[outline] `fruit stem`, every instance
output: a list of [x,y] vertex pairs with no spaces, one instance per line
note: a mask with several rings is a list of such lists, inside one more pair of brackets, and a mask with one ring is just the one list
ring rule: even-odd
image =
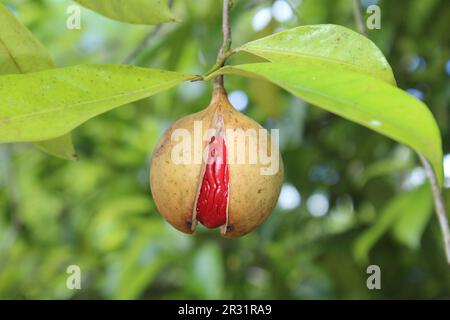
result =
[[[216,63],[212,69],[223,67],[227,59],[231,54],[230,50],[232,41],[231,35],[230,12],[233,5],[233,0],[223,0],[222,28],[223,38],[223,42],[217,56]],[[221,75],[215,78],[215,87],[224,88],[224,77],[225,76]]]
[[443,198],[441,189],[438,184],[436,175],[429,161],[419,154],[419,158],[428,176],[431,186],[432,193],[434,198],[436,212],[443,236],[445,253],[446,253],[447,262],[450,266],[450,231],[447,212],[446,213],[445,203]]

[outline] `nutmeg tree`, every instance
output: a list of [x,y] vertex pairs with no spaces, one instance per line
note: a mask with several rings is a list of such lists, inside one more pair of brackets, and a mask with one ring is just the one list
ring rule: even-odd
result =
[[[265,220],[275,206],[283,181],[283,164],[278,173],[269,177],[257,174],[261,166],[255,164],[231,165],[226,160],[228,143],[224,137],[225,129],[260,129],[258,123],[234,109],[227,97],[227,84],[232,78],[262,84],[271,90],[282,90],[306,103],[340,117],[367,128],[415,151],[429,177],[431,188],[403,195],[392,203],[386,202],[383,215],[386,222],[407,203],[421,197],[429,200],[433,194],[439,226],[441,230],[447,260],[450,265],[450,232],[441,189],[444,183],[442,142],[439,127],[432,113],[426,104],[397,87],[396,78],[390,65],[380,48],[365,35],[346,27],[335,24],[316,24],[296,26],[243,43],[232,42],[232,35],[240,32],[238,24],[233,24],[232,18],[234,10],[243,10],[243,4],[227,0],[223,0],[221,28],[223,41],[215,47],[216,59],[202,71],[178,71],[176,65],[170,70],[134,65],[140,55],[144,54],[155,36],[165,24],[184,24],[171,10],[174,1],[132,0],[127,1],[79,0],[79,4],[99,14],[123,23],[156,25],[127,56],[122,64],[115,61],[105,64],[83,63],[56,67],[46,48],[14,15],[6,5],[0,5],[0,144],[31,142],[36,148],[53,156],[68,160],[77,159],[71,136],[77,136],[77,128],[90,120],[122,106],[142,100],[181,85],[188,91],[200,83],[210,83],[212,100],[204,111],[199,104],[195,114],[183,117],[172,125],[154,148],[150,171],[152,197],[158,210],[176,229],[189,233],[193,233],[197,221],[210,228],[220,227],[224,236],[241,236],[253,230]],[[210,162],[183,166],[169,162],[173,145],[171,135],[175,129],[191,129],[195,120],[200,120],[205,126],[216,130],[212,138],[198,147],[202,150],[206,147]],[[364,261],[370,248],[388,224],[382,221],[355,242],[355,255]],[[405,212],[403,219],[407,221],[395,231],[403,239],[408,238],[408,218]],[[177,50],[197,50],[186,45],[168,53],[169,58],[181,54]],[[286,171],[296,172],[295,163],[288,161],[284,166]],[[277,110],[276,99],[269,108]],[[166,39],[161,39],[161,47]]]

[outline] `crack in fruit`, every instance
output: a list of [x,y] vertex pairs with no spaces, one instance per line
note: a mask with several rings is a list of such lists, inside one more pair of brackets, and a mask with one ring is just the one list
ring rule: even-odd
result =
[[226,146],[224,138],[219,135],[211,137],[209,144],[208,158],[206,164],[196,208],[196,219],[209,228],[216,228],[226,224],[227,220],[228,188],[229,174],[226,156]]
[[[189,234],[195,233],[198,221],[208,228],[220,228],[220,235],[229,238],[242,236],[253,230],[265,220],[275,206],[283,181],[283,164],[279,153],[273,156],[271,143],[263,146],[257,141],[271,141],[269,133],[261,129],[259,124],[236,110],[230,103],[224,88],[215,88],[209,106],[203,110],[176,121],[160,140],[151,160],[150,182],[153,198],[160,213],[176,229]],[[264,163],[248,161],[239,162],[238,154],[249,160],[252,150],[265,153],[280,164],[279,170],[268,176],[260,171],[266,167]],[[174,154],[178,157],[181,146],[184,154],[192,156],[188,161],[174,161]],[[185,140],[174,139],[174,133],[179,130],[188,134]],[[201,122],[201,130],[197,129],[198,122]],[[195,142],[197,138],[201,138],[200,144]],[[247,136],[251,131],[257,135]],[[238,133],[243,133],[242,140]]]

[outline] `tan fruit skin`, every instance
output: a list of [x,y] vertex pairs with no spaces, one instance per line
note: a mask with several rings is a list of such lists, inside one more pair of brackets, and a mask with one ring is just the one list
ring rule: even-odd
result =
[[[237,111],[229,102],[225,91],[221,88],[216,88],[213,93],[213,97],[209,106],[202,111],[183,118],[174,123],[164,134],[154,152],[151,162],[150,176],[151,192],[161,215],[178,230],[189,234],[195,231],[195,220],[193,216],[195,201],[198,187],[201,182],[202,165],[198,164],[181,165],[173,163],[171,159],[171,151],[174,145],[179,143],[171,141],[171,133],[178,128],[183,128],[192,133],[194,120],[202,121],[204,130],[210,127],[215,112],[222,114],[226,130],[240,128],[245,131],[250,128],[255,129],[258,136],[261,127],[258,123]],[[275,206],[279,195],[283,180],[283,163],[280,155],[278,172],[273,175],[261,175],[260,169],[266,165],[256,164],[229,164],[229,202],[227,227],[222,229],[222,235],[226,237],[238,237],[249,233],[265,220]],[[248,159],[248,142],[246,148],[246,159]],[[202,150],[207,146],[205,140]],[[231,144],[226,139],[227,147]]]
[[[193,130],[193,123],[195,120],[203,122],[203,128],[208,128],[210,124],[213,112],[210,108],[185,117],[175,122],[164,134],[160,140],[152,156],[150,168],[150,181],[151,191],[156,204],[159,211],[164,218],[177,229],[186,233],[192,233],[196,230],[192,227],[193,209],[199,182],[202,165],[198,164],[176,164],[172,161],[171,156],[172,148],[179,142],[170,140],[172,133],[175,129],[184,128],[192,132]],[[193,151],[191,155],[193,158]]]

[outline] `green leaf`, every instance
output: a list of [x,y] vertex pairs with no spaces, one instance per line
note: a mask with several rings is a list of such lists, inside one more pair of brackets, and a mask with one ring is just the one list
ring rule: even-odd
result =
[[48,69],[54,67],[53,61],[45,47],[41,44],[27,28],[19,22],[11,12],[0,2],[0,74],[28,73]]
[[354,250],[354,254],[356,259],[362,262],[367,262],[369,253],[371,249],[376,243],[390,228],[394,227],[394,233],[398,240],[409,245],[413,244],[416,246],[423,232],[424,224],[428,221],[429,215],[432,210],[431,196],[428,184],[421,187],[399,195],[389,202],[380,214],[378,219],[374,225],[365,232],[355,241]]
[[167,0],[74,0],[84,6],[102,15],[112,19],[128,23],[153,25],[167,22],[176,21],[168,6]]
[[57,157],[68,160],[75,160],[77,157],[76,152],[73,146],[72,140],[72,136],[69,132],[60,137],[52,139],[34,143],[35,147],[42,151],[54,156]]
[[431,191],[428,184],[426,184],[413,191],[413,195],[409,196],[410,200],[409,208],[406,208],[399,216],[397,221],[393,227],[393,234],[398,241],[406,245],[412,249],[417,249],[420,245],[420,240],[427,224],[432,216],[433,212],[433,200]]
[[385,81],[394,85],[396,85],[395,79],[390,66],[383,54],[375,44],[366,37],[347,28],[337,25],[328,24],[320,25],[302,26],[277,33],[248,43],[236,49],[236,51],[245,51],[267,59],[272,62],[291,64],[310,61],[319,62],[324,61],[330,63],[336,63],[341,67],[350,70],[361,72]]
[[79,65],[73,67],[54,69],[22,75],[8,75],[0,77],[0,139],[0,143],[31,141],[40,141],[58,137],[70,131],[91,118],[122,105],[145,98],[174,86],[185,80],[194,78],[180,73],[160,70],[121,65]]
[[325,60],[319,61],[308,61],[298,60],[296,64],[289,65],[278,63],[259,63],[224,67],[207,77],[212,78],[220,74],[235,74],[265,79],[278,85],[294,95],[312,104],[367,127],[386,136],[411,147],[429,160],[433,165],[440,186],[442,186],[443,176],[442,146],[440,133],[433,115],[425,104],[402,90],[385,82],[362,73],[351,71],[347,68]]
[[51,139],[38,142],[34,142],[33,145],[39,150],[48,154],[62,159],[69,160],[77,160],[77,154],[72,141],[72,134],[69,132],[61,136]]
[[[39,42],[27,28],[19,22],[9,10],[0,2],[0,74],[13,74],[33,72],[53,68],[54,64],[53,61],[45,47]],[[62,137],[47,141],[43,141],[35,145],[41,150],[52,155],[66,159],[74,159],[75,152],[70,133]]]
[[414,164],[414,160],[411,149],[403,147],[399,145],[397,149],[396,147],[387,157],[369,164],[365,167],[364,171],[358,180],[359,187],[361,187],[369,181],[374,178],[382,176],[403,174],[406,170],[411,168]]

